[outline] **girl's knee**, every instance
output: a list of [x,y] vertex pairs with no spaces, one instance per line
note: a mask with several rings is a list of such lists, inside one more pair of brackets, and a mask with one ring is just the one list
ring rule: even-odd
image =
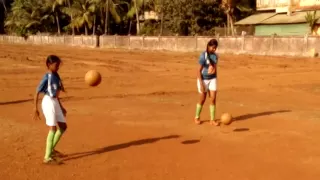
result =
[[68,127],[67,127],[66,123],[64,127],[63,126],[63,131],[66,131]]
[[216,102],[216,98],[211,98],[210,101],[211,104],[215,104]]
[[201,93],[200,96],[199,104],[202,105],[205,103],[206,97],[207,94],[205,93]]
[[67,130],[67,126],[66,125],[62,127],[60,127],[60,128],[62,132],[65,132]]
[[49,130],[51,131],[55,131],[54,132],[57,130],[56,126],[49,126]]
[[59,128],[63,131],[63,132],[67,130],[67,124],[65,123],[58,123]]
[[203,105],[205,102],[205,100],[200,100],[199,103],[201,105]]

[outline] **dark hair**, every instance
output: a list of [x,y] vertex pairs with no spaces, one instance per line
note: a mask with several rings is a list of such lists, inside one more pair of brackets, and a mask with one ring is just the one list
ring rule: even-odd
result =
[[[51,64],[55,63],[59,63],[60,64],[62,62],[60,58],[58,56],[54,55],[49,55],[46,60],[46,65],[48,68]],[[64,86],[60,77],[58,73],[59,72],[54,72],[54,73],[58,78],[60,81],[61,85],[61,89],[64,93],[65,89]]]
[[212,40],[208,41],[207,46],[206,53],[207,51],[207,56],[211,65],[214,66],[213,60],[211,58],[208,51],[209,47],[212,46],[218,47],[218,41],[215,39],[210,39]]
[[208,41],[207,46],[207,51],[208,53],[208,49],[210,46],[214,46],[218,47],[218,41],[215,39],[210,39],[212,40]]
[[50,64],[57,63],[61,63],[61,60],[58,56],[54,55],[49,55],[46,60],[46,65],[48,68]]

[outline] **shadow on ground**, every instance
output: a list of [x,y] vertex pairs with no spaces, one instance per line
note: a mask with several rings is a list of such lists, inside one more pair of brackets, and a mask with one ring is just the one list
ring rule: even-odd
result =
[[[194,93],[191,91],[183,91],[179,92],[177,91],[167,92],[161,91],[158,91],[154,92],[145,93],[135,94],[115,94],[100,96],[78,96],[71,96],[63,97],[59,98],[64,102],[65,101],[77,101],[90,100],[97,99],[116,98],[121,98],[134,97],[153,96],[170,96],[178,94],[183,94],[181,93],[187,94]],[[0,105],[4,105],[17,104],[22,103],[31,102],[34,100],[32,99],[25,99],[23,100],[10,101],[4,102],[0,102]]]
[[201,140],[194,139],[192,140],[186,140],[181,142],[181,143],[186,145],[189,144],[193,144],[201,142],[199,141]]
[[251,130],[248,128],[237,128],[232,131],[237,132],[246,132]]
[[34,100],[32,99],[26,99],[24,100],[18,100],[14,101],[0,102],[0,105],[4,105],[17,104],[28,102],[30,102]]
[[[291,110],[280,110],[276,111],[269,111],[257,113],[244,114],[244,115],[233,117],[233,121],[241,121],[251,119],[257,117],[264,116],[268,116],[273,114],[284,113],[291,112]],[[210,120],[204,120],[200,122],[202,123],[201,124],[210,122]],[[219,121],[220,121],[220,117],[219,119],[216,120]]]
[[264,112],[256,113],[247,114],[239,116],[233,118],[233,121],[240,121],[249,119],[262,116],[266,116],[274,114],[283,113],[291,112],[291,110],[281,110],[277,111],[268,111]]
[[120,150],[121,149],[128,148],[132,146],[139,146],[141,145],[154,143],[160,140],[173,139],[181,137],[178,135],[169,135],[171,136],[167,136],[154,138],[143,139],[134,141],[127,142],[125,143],[108,146],[91,151],[77,153],[66,155],[66,158],[62,159],[65,161],[68,161],[77,159],[90,156],[96,155],[112,151]]
[[[29,102],[33,102],[35,100],[32,98],[29,99],[19,100],[12,101],[0,102],[0,105],[6,105],[17,104]],[[67,100],[74,98],[72,97],[61,97],[63,98],[59,98],[64,101]]]

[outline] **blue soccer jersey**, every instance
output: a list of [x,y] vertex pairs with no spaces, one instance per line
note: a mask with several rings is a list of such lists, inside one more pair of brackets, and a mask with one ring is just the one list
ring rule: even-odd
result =
[[47,95],[51,97],[57,97],[58,91],[59,91],[63,88],[62,87],[61,81],[59,77],[56,73],[46,73],[42,79],[37,89],[37,92],[46,94]]
[[[218,58],[216,54],[209,54],[206,52],[202,52],[199,59],[199,64],[203,66],[203,69],[201,73],[202,77],[202,79],[206,80],[216,78],[217,75],[215,69],[217,67],[213,67],[210,62],[210,60],[211,58],[212,63],[215,65],[217,64]],[[208,55],[209,57],[210,55],[210,59],[209,59]]]

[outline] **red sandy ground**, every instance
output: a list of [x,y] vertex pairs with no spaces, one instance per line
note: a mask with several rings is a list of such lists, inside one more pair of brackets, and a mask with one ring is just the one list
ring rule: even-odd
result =
[[[197,66],[198,53],[180,53],[87,49],[75,48],[9,45],[0,45],[0,174],[1,180],[72,179],[145,180],[210,180],[215,179],[232,180],[318,180],[320,175],[320,147],[319,143],[320,131],[320,64],[318,59],[221,55],[217,112],[218,117],[224,112],[230,112],[237,119],[230,126],[214,127],[206,123],[199,126],[193,123],[195,105],[198,99],[195,78]],[[45,71],[45,57],[53,53],[61,56],[64,62],[60,72],[68,92],[63,95],[63,102],[68,111],[67,121],[69,128],[58,146],[58,150],[68,155],[62,166],[47,166],[42,164],[46,136],[48,130],[43,120],[33,122],[31,115],[33,107],[32,102],[33,93]],[[102,84],[94,89],[84,85],[84,74],[91,69],[95,69],[101,72],[103,79]],[[209,119],[208,103],[206,104],[202,114],[202,119]]]

